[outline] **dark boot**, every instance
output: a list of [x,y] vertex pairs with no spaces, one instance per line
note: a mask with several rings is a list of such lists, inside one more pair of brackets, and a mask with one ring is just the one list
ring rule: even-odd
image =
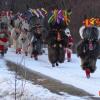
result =
[[35,55],[34,60],[38,60],[38,57],[36,56]]
[[1,57],[4,57],[4,52],[1,52]]
[[33,55],[31,53],[31,58],[33,58]]
[[59,66],[58,62],[57,64],[56,62],[56,66]]
[[34,54],[34,60],[38,60],[38,55],[36,54]]
[[26,51],[25,53],[26,57],[28,54]]

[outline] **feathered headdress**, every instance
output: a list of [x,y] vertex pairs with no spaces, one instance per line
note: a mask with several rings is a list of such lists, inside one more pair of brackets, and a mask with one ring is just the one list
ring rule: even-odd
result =
[[32,9],[30,7],[29,12],[30,12],[34,15],[39,18],[40,17],[44,18],[47,13],[47,12],[44,8]]
[[[90,37],[90,35],[93,35],[93,37],[92,38],[94,38],[97,37],[98,39],[100,39],[100,18],[88,18],[84,20],[83,23],[84,25],[80,28],[79,32],[81,38],[84,39],[84,38],[89,38]],[[90,30],[90,28],[93,28],[95,31],[93,33],[91,31],[89,31]],[[86,29],[88,30],[88,33],[83,31],[86,30]],[[87,29],[88,27],[89,29]],[[91,33],[92,33],[92,34]],[[94,34],[94,35],[93,34]]]
[[95,18],[91,17],[93,18],[88,18],[83,21],[83,23],[86,27],[93,26],[99,26],[100,28],[100,18]]
[[57,24],[55,25],[64,25],[65,26],[69,24],[70,22],[70,18],[71,12],[69,12],[66,10],[61,10],[55,9],[52,13],[49,19],[48,18],[48,23],[53,25]]

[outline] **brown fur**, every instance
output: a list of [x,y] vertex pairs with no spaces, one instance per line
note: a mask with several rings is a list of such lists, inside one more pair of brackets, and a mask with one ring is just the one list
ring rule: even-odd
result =
[[82,41],[78,44],[77,49],[77,54],[81,59],[81,65],[84,71],[86,69],[84,68],[89,68],[92,74],[96,69],[96,62],[100,52],[100,46],[98,42],[96,42],[96,48],[92,51],[87,51],[89,50],[85,51],[84,52],[84,47],[86,43],[83,41]]
[[49,46],[48,49],[48,55],[49,61],[53,64],[57,62],[57,52],[55,48]]

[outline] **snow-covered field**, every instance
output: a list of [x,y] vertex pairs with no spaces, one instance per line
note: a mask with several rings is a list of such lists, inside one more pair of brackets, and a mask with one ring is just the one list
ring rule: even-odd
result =
[[[38,61],[36,61],[33,59],[29,57],[25,57],[24,55],[18,55],[14,53],[12,49],[9,49],[8,53],[6,54],[4,58],[11,61],[21,64],[32,70],[39,72],[43,74],[51,77],[55,79],[59,80],[63,83],[71,84],[72,85],[82,89],[92,94],[94,94],[94,95],[99,97],[100,85],[100,60],[97,61],[97,69],[95,73],[93,74],[91,74],[91,78],[89,79],[86,78],[85,75],[84,71],[81,69],[80,64],[80,59],[74,54],[73,53],[72,60],[71,62],[64,61],[66,62],[64,64],[60,64],[60,66],[53,68],[52,68],[50,63],[49,63],[47,55],[43,54],[45,55],[40,56]],[[56,100],[60,100],[62,99],[58,99]],[[69,100],[71,100],[70,98]],[[78,100],[77,98],[76,100]]]

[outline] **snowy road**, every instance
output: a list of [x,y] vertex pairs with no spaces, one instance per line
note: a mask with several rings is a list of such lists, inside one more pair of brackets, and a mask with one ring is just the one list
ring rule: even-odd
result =
[[64,84],[59,81],[56,80],[46,76],[42,74],[38,73],[34,71],[32,71],[24,67],[25,66],[18,65],[9,61],[7,61],[7,65],[10,70],[16,72],[16,68],[17,70],[17,74],[26,79],[27,80],[29,80],[35,83],[36,84],[42,85],[44,87],[55,93],[60,94],[62,93],[60,92],[65,92],[72,95],[81,96],[81,97],[83,96],[87,97],[85,96],[93,96],[88,93],[82,90],[72,86],[73,85]]
[[[38,61],[34,61],[34,59],[32,59],[29,57],[25,57],[26,56],[20,55],[16,55],[14,51],[11,49],[10,48],[8,52],[5,56],[5,59],[9,60],[16,63],[23,65],[27,68],[33,71],[35,71],[50,77],[59,81],[65,84],[70,84],[76,87],[84,90],[91,94],[95,95],[95,97],[99,97],[100,100],[99,92],[100,90],[100,74],[99,76],[100,72],[100,60],[97,61],[97,69],[95,73],[91,75],[91,78],[89,79],[86,78],[85,75],[84,71],[81,69],[80,65],[80,61],[75,54],[72,57],[72,62],[68,63],[66,60],[65,63],[60,65],[59,67],[52,68],[50,63],[48,61],[47,55],[44,55],[40,56]],[[24,58],[23,60],[23,56]]]
[[[49,91],[48,89],[41,87],[43,86],[37,85],[29,81],[27,81],[23,79],[18,76],[17,75],[16,88],[16,98],[17,98],[16,100],[86,100],[88,99],[81,98],[79,97],[66,94],[62,95],[58,95]],[[2,59],[0,59],[0,100],[15,100],[15,74],[14,72],[8,71],[5,61]]]

